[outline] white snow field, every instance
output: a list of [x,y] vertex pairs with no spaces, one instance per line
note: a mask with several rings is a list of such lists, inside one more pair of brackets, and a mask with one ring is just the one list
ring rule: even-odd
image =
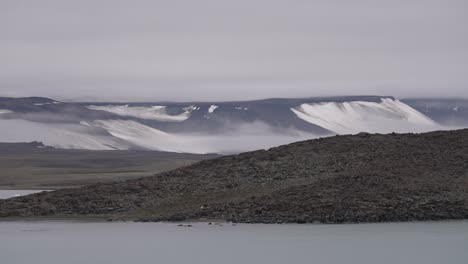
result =
[[422,132],[442,129],[439,125],[421,113],[407,105],[397,100],[386,98],[377,103],[373,102],[356,101],[339,103],[334,102],[303,104],[298,107],[291,109],[297,116],[303,120],[322,127],[338,134],[355,134],[361,132],[377,133],[406,132]]
[[115,114],[122,116],[126,116],[139,118],[143,119],[160,121],[171,122],[181,122],[186,120],[189,118],[192,111],[197,110],[197,107],[191,106],[184,108],[184,112],[178,115],[170,115],[166,113],[166,106],[137,107],[133,107],[126,105],[111,105],[101,106],[91,105],[87,107],[93,110],[97,110],[109,112]]

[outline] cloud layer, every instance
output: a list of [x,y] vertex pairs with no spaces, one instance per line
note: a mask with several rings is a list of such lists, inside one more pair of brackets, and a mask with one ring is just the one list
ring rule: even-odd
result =
[[56,0],[7,0],[0,2],[0,95],[14,96],[39,95],[70,99],[141,100],[230,100],[276,97],[369,94],[388,94],[398,96],[468,96],[468,17],[466,0],[357,1],[241,0],[233,1],[211,0],[192,1],[188,0],[157,1],[87,0],[78,1]]

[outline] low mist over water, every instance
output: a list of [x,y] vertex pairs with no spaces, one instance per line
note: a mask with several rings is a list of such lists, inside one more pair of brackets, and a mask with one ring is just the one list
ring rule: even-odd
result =
[[0,222],[0,252],[2,264],[31,263],[41,264],[60,263],[111,263],[115,264],[140,263],[198,263],[202,264],[275,263],[332,263],[386,264],[409,263],[416,264],[465,263],[468,258],[466,247],[468,243],[468,221],[463,221],[450,222],[336,225],[255,225],[239,224],[208,225],[204,223],[185,224],[181,227],[176,224],[154,223],[37,222]]

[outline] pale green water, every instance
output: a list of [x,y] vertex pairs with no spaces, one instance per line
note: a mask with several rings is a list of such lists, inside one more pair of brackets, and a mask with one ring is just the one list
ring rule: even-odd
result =
[[210,226],[205,223],[195,223],[193,227],[179,227],[175,224],[157,223],[140,223],[52,222],[0,222],[0,264],[26,263],[45,264],[64,263],[68,264],[99,263],[125,264],[132,263],[198,263],[202,264],[257,263],[279,264],[290,263],[326,263],[387,264],[408,263],[413,264],[468,263],[468,221],[446,222],[340,225],[238,225]]
[[14,197],[22,196],[35,193],[41,192],[44,190],[0,190],[0,199],[6,199]]

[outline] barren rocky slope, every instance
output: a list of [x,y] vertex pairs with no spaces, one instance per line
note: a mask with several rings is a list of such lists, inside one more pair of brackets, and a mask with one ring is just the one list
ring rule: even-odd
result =
[[468,130],[418,134],[398,134],[380,135],[360,134],[352,136],[338,136],[295,143],[267,150],[263,150],[203,161],[190,166],[144,178],[122,182],[98,184],[76,189],[69,189],[37,194],[0,201],[0,217],[16,216],[101,216],[109,218],[148,221],[200,219],[216,219],[240,222],[316,222],[335,223],[459,219],[468,218]]

